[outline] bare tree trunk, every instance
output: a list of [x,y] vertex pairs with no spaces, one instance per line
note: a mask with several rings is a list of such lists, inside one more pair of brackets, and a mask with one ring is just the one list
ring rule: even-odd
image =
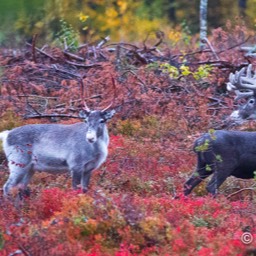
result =
[[169,0],[169,4],[168,15],[169,19],[175,23],[176,23],[177,19],[176,18],[176,10],[175,5],[176,7],[175,2],[175,0]]
[[244,17],[246,16],[246,13],[245,13],[247,5],[247,0],[238,0],[239,11],[241,16]]
[[200,0],[200,48],[203,49],[205,45],[205,38],[207,38],[207,10],[208,0]]

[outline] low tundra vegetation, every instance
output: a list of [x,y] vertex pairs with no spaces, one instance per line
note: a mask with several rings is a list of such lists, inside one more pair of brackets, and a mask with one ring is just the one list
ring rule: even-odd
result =
[[[85,194],[71,190],[71,179],[66,175],[55,176],[43,173],[35,175],[30,185],[31,195],[22,202],[18,209],[14,207],[13,202],[1,201],[0,220],[1,234],[0,238],[1,254],[5,256],[18,251],[22,255],[49,255],[158,255],[235,255],[242,254],[255,245],[255,241],[248,245],[242,243],[241,238],[245,230],[255,234],[255,200],[253,191],[247,191],[236,194],[234,192],[242,188],[247,188],[251,184],[238,184],[233,180],[229,180],[221,187],[219,196],[215,198],[209,196],[205,190],[205,183],[197,187],[190,197],[184,197],[182,193],[184,182],[195,165],[195,155],[189,147],[191,140],[180,145],[174,140],[162,142],[153,137],[161,131],[156,130],[151,138],[144,136],[138,128],[133,135],[112,134],[108,160],[101,168],[93,173],[89,191]],[[7,169],[3,167],[1,173],[1,186],[7,177]],[[117,121],[116,129],[122,130],[123,121]],[[134,121],[134,125],[138,126],[138,121]],[[19,191],[13,191],[14,196]]]
[[[27,51],[11,57],[4,50],[0,57],[2,68],[0,93],[1,101],[1,119],[0,130],[10,129],[24,124],[53,122],[72,123],[78,120],[64,118],[38,119],[24,119],[20,117],[50,113],[69,114],[81,104],[81,96],[86,96],[88,106],[95,109],[108,105],[114,97],[113,107],[118,113],[108,124],[110,136],[109,154],[107,160],[92,176],[89,191],[85,194],[71,190],[71,180],[69,175],[52,175],[44,173],[36,173],[30,183],[30,195],[18,204],[4,200],[0,192],[0,255],[59,255],[82,256],[183,255],[252,255],[256,247],[256,233],[255,182],[228,178],[219,190],[218,196],[214,198],[206,193],[204,181],[194,189],[189,197],[183,197],[183,184],[196,167],[196,155],[193,151],[193,141],[205,132],[224,128],[256,131],[256,124],[252,121],[238,127],[228,126],[226,122],[228,115],[233,111],[233,95],[228,95],[225,84],[229,73],[238,69],[248,61],[237,46],[242,44],[249,34],[243,25],[232,27],[229,23],[228,32],[217,28],[209,39],[219,58],[218,62],[210,50],[199,52],[194,38],[184,50],[184,44],[178,44],[171,49],[160,49],[162,54],[160,58],[149,45],[144,44],[142,48],[126,45],[119,55],[98,47],[90,52],[89,46],[77,53],[72,48],[72,55],[57,48],[34,53]],[[0,184],[1,188],[9,175],[3,155],[1,153]],[[245,232],[249,232],[253,239],[248,243],[242,239]],[[86,64],[80,60],[85,54],[88,58]],[[18,193],[18,189],[11,191],[14,196]],[[216,156],[220,162],[222,156]],[[250,60],[255,66],[255,59]],[[197,150],[205,150],[205,146]],[[82,95],[86,91],[89,95]]]

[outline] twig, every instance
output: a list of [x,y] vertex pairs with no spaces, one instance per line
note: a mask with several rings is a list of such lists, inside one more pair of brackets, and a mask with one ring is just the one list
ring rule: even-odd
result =
[[145,39],[143,41],[143,47],[144,45],[143,49],[146,50],[147,49],[146,42],[148,40],[149,36],[152,32],[148,32]]
[[65,37],[63,38],[64,50],[67,50],[68,48],[66,41],[66,38]]
[[116,86],[116,85],[114,77],[111,75],[111,79],[114,90],[114,100],[113,100],[114,102],[117,97]]
[[36,113],[40,115],[40,112],[36,109],[29,103],[27,99],[26,98],[26,102],[29,107]]
[[41,48],[41,51],[43,51],[49,46],[47,44],[45,45]]
[[103,40],[98,43],[96,47],[99,48],[100,48],[110,40],[110,36],[106,36],[108,37],[102,38]]
[[[85,101],[86,100],[95,99],[100,98],[98,99],[103,99],[102,94],[96,94],[98,95],[94,95],[87,98],[84,98]],[[55,108],[58,109],[66,106],[66,103],[61,103],[57,105],[56,104]],[[68,103],[72,104],[77,103],[82,101],[83,99],[76,99],[78,100],[73,100]]]
[[21,251],[22,251],[25,256],[31,256],[31,255],[24,247],[24,246],[19,243],[18,242],[18,246]]
[[33,94],[23,95],[19,95],[18,93],[17,97],[22,97],[29,98],[29,97],[33,98],[46,99],[51,99],[56,100],[59,98],[57,97],[51,96],[53,97],[47,96],[42,96]]
[[165,35],[164,32],[163,32],[159,30],[155,32],[156,36],[159,40],[157,43],[155,43],[154,47],[156,47],[160,45],[163,41]]
[[36,62],[35,47],[36,41],[38,34],[36,34],[33,36],[32,43],[32,53],[33,61]]
[[[137,50],[138,49],[140,48],[135,45],[128,43],[112,43],[107,45],[103,48],[111,46],[120,46],[121,48],[121,46],[125,49],[124,45],[125,46],[129,46],[132,47]],[[127,50],[129,50],[128,48]]]
[[245,44],[251,37],[252,36],[248,36],[244,41],[234,45],[224,50],[217,51],[219,52],[217,53],[221,53],[226,51],[237,47],[243,45],[241,44]]
[[121,76],[124,76],[124,74],[129,73],[130,73],[142,84],[143,84],[144,87],[146,87],[146,85],[144,81],[138,77],[138,76],[135,72],[131,70],[128,70],[124,72],[123,73]]
[[143,55],[136,51],[133,51],[134,54],[137,59],[144,64],[148,64],[148,61]]
[[69,61],[67,61],[65,62],[71,65],[73,65],[79,67],[86,68],[101,67],[101,65],[99,64],[91,64],[87,65],[73,62]]
[[[172,59],[174,59],[181,56],[188,56],[198,54],[200,54],[204,52],[211,52],[211,50],[210,49],[206,49],[204,50],[200,50],[193,52],[192,52],[185,54],[179,54],[172,56]],[[219,54],[240,46],[246,43],[251,37],[252,36],[250,36],[245,39],[245,40],[234,45],[225,49],[218,51],[215,53]]]
[[85,59],[79,56],[69,52],[65,50],[63,51],[64,55],[65,55],[79,61],[85,61]]
[[[50,58],[51,59],[56,61],[56,59],[49,54],[43,51],[36,47],[35,46],[35,50],[36,50],[40,53]],[[26,45],[33,47],[32,44],[31,44],[27,42],[26,41]]]
[[81,45],[78,47],[78,50],[80,50],[89,46],[89,45],[90,44],[86,43]]
[[64,114],[39,114],[37,115],[24,115],[23,117],[24,119],[37,118],[52,118],[59,117],[63,118],[61,117],[70,118],[76,118],[81,119],[81,117],[72,115]]
[[81,96],[80,96],[82,100],[82,103],[84,106],[85,102],[85,88],[83,79],[80,79],[81,89]]
[[250,188],[252,187],[248,188],[244,188],[239,190],[235,192],[230,194],[230,195],[227,196],[228,199],[233,196],[247,190],[255,192],[255,188]]
[[216,60],[220,60],[220,59],[216,53],[216,52],[211,44],[207,38],[203,38],[202,41],[203,43],[207,43],[207,44],[211,50],[213,54],[216,59]]
[[77,77],[81,79],[81,75],[79,74],[69,72],[69,71],[58,68],[57,65],[53,64],[52,67],[57,71],[62,72],[62,73],[71,75],[75,77]]
[[226,61],[218,60],[220,61],[208,61],[194,62],[190,63],[188,62],[185,64],[193,66],[192,65],[194,65],[194,66],[205,65],[205,64],[214,66],[215,67],[221,67],[232,68],[239,69],[243,67],[249,65],[247,64],[242,64],[239,66],[235,66],[231,63]]

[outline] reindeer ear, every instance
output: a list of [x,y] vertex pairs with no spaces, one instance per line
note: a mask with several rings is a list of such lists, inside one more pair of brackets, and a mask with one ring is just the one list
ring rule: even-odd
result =
[[114,115],[116,112],[115,110],[110,110],[112,111],[106,111],[102,112],[104,113],[104,119],[107,120],[111,119]]
[[79,117],[83,118],[84,119],[85,119],[89,116],[90,112],[86,110],[80,110],[79,113]]

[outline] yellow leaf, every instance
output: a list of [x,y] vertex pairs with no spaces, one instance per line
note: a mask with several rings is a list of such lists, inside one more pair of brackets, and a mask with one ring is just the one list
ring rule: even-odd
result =
[[80,13],[79,16],[79,20],[83,22],[84,22],[90,17],[86,15],[85,15],[82,13]]
[[190,71],[188,66],[182,65],[180,68],[182,75],[187,76],[192,73],[190,72],[192,71]]
[[121,0],[117,1],[117,3],[120,9],[120,13],[122,13],[122,14],[126,11],[127,7],[127,2],[125,1],[119,1]]

